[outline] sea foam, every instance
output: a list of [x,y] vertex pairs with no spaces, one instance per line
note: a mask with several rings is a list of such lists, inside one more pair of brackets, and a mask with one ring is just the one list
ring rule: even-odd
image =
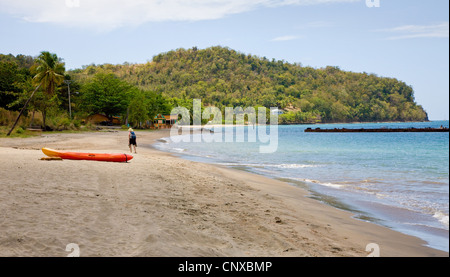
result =
[[447,215],[441,212],[436,212],[433,217],[437,219],[444,225],[448,228],[449,228],[449,215]]

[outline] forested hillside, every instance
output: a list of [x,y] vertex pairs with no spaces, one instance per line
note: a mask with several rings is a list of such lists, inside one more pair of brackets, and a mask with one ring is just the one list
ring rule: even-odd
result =
[[[160,54],[145,64],[91,65],[65,72],[63,58],[45,51],[35,57],[20,55],[0,55],[0,125],[7,126],[12,124],[18,112],[30,98],[24,113],[27,119],[20,126],[40,124],[47,129],[64,129],[76,127],[91,114],[100,113],[109,117],[118,116],[122,118],[122,123],[140,127],[159,113],[168,114],[173,107],[182,106],[192,109],[192,99],[201,99],[203,106],[215,106],[224,111],[225,107],[278,107],[285,111],[278,119],[283,124],[331,122],[412,121],[424,121],[428,119],[424,109],[415,103],[413,89],[405,83],[392,78],[378,77],[372,74],[348,72],[332,67],[317,69],[245,54],[223,47],[214,47],[206,49],[180,49]],[[37,78],[49,73],[53,73],[52,78]],[[41,85],[31,99],[32,92]],[[37,111],[41,116],[34,120]]]
[[413,89],[403,82],[396,79],[380,77],[372,74],[341,71],[338,67],[329,67],[318,69],[245,54],[223,47],[214,47],[202,50],[195,48],[189,49],[180,49],[157,55],[146,64],[98,65],[91,65],[69,72],[72,78],[80,83],[84,83],[98,73],[113,73],[121,79],[144,90],[159,93],[173,103],[184,103],[195,98],[200,98],[205,106],[213,105],[220,108],[241,106],[243,107],[254,106],[277,107],[287,111],[280,118],[281,123],[380,121],[423,121],[428,119],[426,113],[421,106],[415,103]]

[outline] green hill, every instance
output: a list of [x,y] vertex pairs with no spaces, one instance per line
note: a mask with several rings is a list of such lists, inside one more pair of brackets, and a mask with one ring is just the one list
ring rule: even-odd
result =
[[220,108],[241,106],[245,108],[251,106],[279,107],[287,112],[280,117],[281,123],[330,122],[343,122],[402,121],[425,121],[429,119],[423,108],[415,103],[413,89],[405,83],[393,78],[379,77],[373,74],[348,72],[341,70],[337,67],[329,67],[317,69],[245,54],[223,47],[213,47],[201,50],[195,47],[191,49],[180,49],[157,55],[150,62],[143,64],[130,64],[114,65],[108,64],[88,66],[69,72],[72,78],[82,84],[98,73],[113,73],[121,79],[144,90],[159,93],[176,103],[197,98],[206,106],[212,105]]

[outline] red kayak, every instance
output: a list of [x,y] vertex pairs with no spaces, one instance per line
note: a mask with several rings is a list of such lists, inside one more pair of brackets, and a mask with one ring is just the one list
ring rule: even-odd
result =
[[59,157],[63,159],[78,160],[91,160],[95,161],[118,162],[127,162],[134,158],[133,156],[126,154],[118,154],[96,153],[91,153],[69,152],[65,152],[51,149],[47,148],[42,148],[42,152],[46,155],[50,157]]

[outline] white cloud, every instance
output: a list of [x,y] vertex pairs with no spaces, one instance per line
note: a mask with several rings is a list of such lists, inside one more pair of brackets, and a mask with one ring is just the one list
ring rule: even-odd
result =
[[358,2],[361,0],[13,0],[0,0],[0,10],[4,13],[11,14],[23,20],[31,22],[40,22],[53,23],[71,26],[85,27],[103,30],[110,30],[123,26],[138,25],[148,22],[175,21],[193,21],[219,19],[229,15],[241,13],[264,7],[276,7],[294,5],[313,5],[317,4]]
[[443,23],[432,25],[406,25],[393,28],[389,29],[377,30],[379,31],[391,33],[396,34],[387,38],[387,39],[392,40],[406,39],[421,38],[449,38],[449,22],[441,22]]
[[301,37],[295,36],[287,35],[289,36],[283,36],[277,37],[271,40],[272,41],[289,41],[298,39]]

